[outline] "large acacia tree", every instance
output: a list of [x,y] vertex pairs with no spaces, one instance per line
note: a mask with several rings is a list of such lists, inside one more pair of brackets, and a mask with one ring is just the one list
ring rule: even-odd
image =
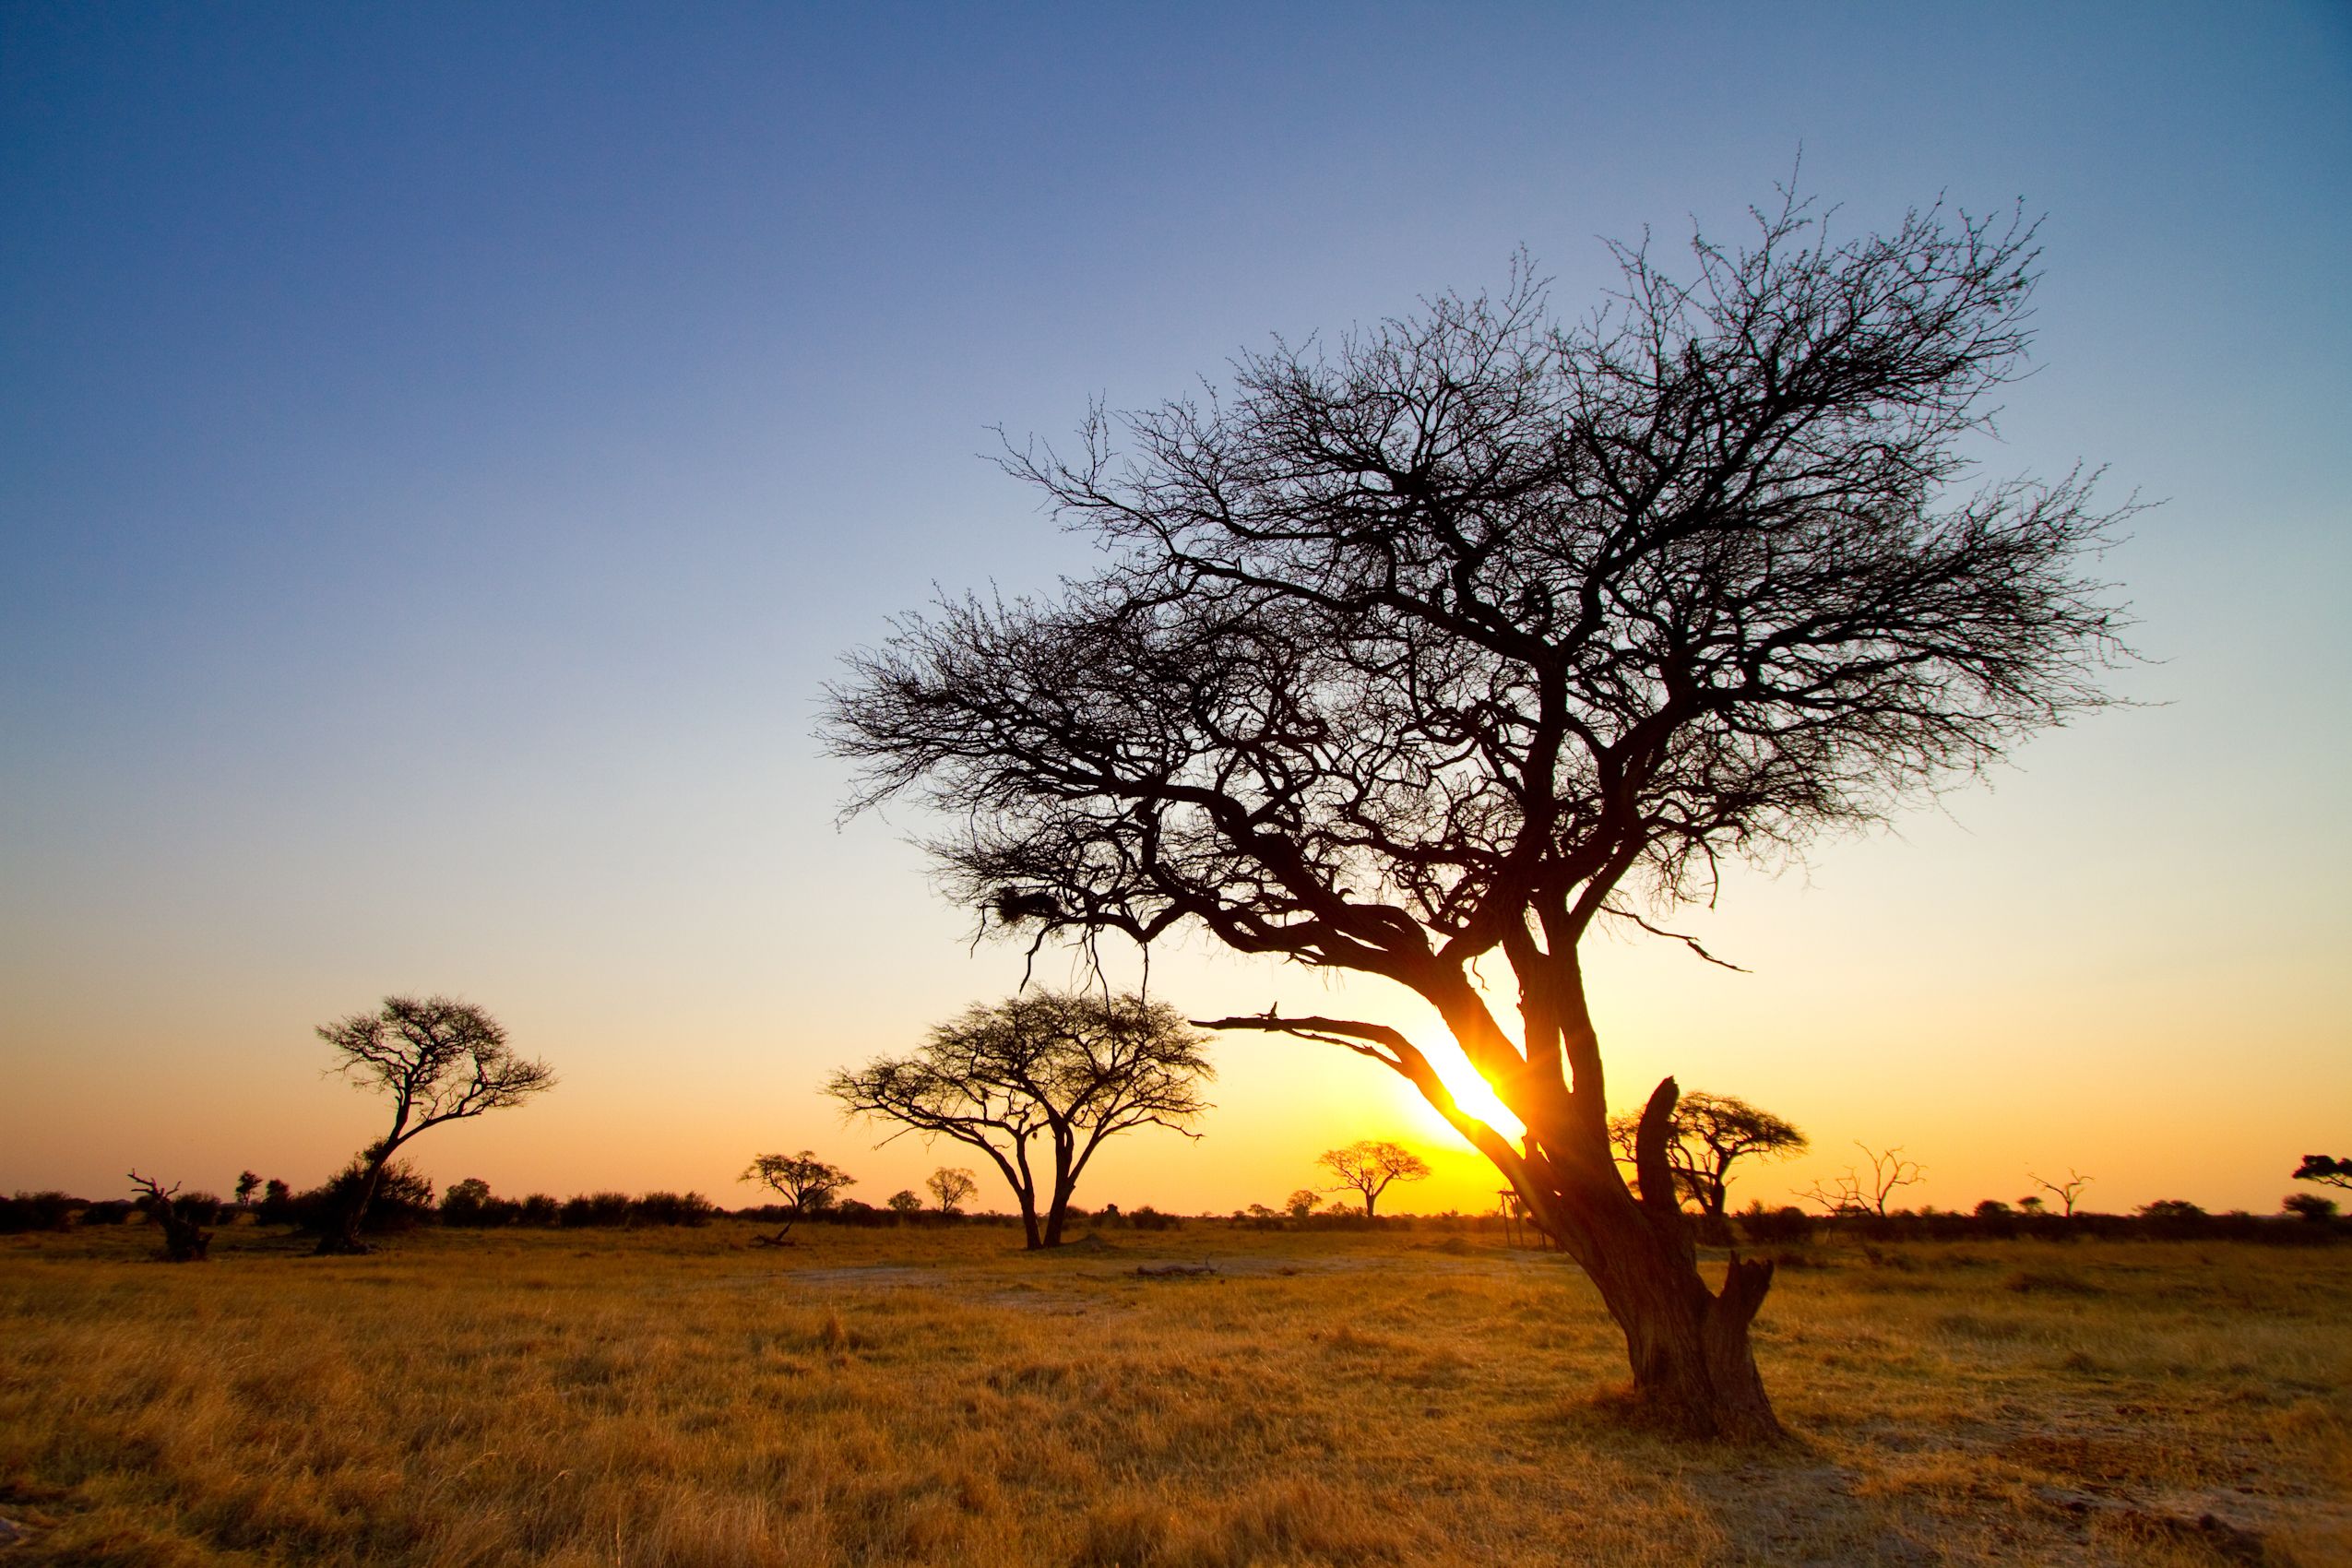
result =
[[1786,201],[1740,249],[1697,241],[1679,279],[1640,249],[1620,249],[1623,286],[1592,317],[1560,323],[1523,266],[1501,298],[1453,298],[1322,348],[1277,344],[1236,361],[1232,391],[1117,417],[1092,410],[1075,451],[1008,450],[1006,466],[1107,549],[1101,567],[1042,600],[949,600],[859,655],[832,694],[831,742],[864,766],[861,805],[907,792],[942,811],[934,849],[952,894],[1042,937],[1121,932],[1146,944],[1188,923],[1238,950],[1393,980],[1424,999],[1526,1132],[1515,1140],[1466,1111],[1405,1034],[1357,1019],[1255,1016],[1217,1022],[1336,1041],[1407,1076],[1503,1173],[1532,1216],[1590,1275],[1626,1336],[1637,1398],[1692,1431],[1763,1439],[1780,1431],[1749,1348],[1772,1265],[1735,1257],[1717,1281],[1704,1278],[1665,1153],[1679,1090],[1670,1076],[1647,1097],[1636,1135],[1637,1197],[1610,1158],[1604,1067],[1578,947],[1606,920],[1649,924],[1678,901],[1710,898],[1725,857],[1787,858],[1821,832],[1874,822],[1906,799],[1989,766],[2024,734],[2095,705],[2120,620],[2084,566],[2107,525],[2082,477],[1961,485],[1993,390],[2021,368],[2037,258],[2030,226],[1930,209],[1884,233],[1835,242],[1800,203]]
[[[1075,1184],[1106,1138],[1152,1124],[1192,1135],[1188,1124],[1207,1108],[1197,1087],[1214,1072],[1201,1050],[1205,1039],[1168,1005],[1134,996],[1032,991],[992,1006],[976,1005],[935,1028],[914,1052],[837,1072],[826,1087],[849,1112],[897,1123],[901,1131],[951,1138],[986,1154],[1015,1193],[1029,1250],[1060,1245]],[[943,1184],[944,1169],[932,1179],[944,1212],[952,1210],[956,1184]],[[968,1177],[960,1185],[961,1196],[973,1191]]]

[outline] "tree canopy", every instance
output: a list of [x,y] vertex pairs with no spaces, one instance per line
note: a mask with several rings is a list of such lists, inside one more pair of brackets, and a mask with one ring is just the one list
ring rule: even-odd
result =
[[[1107,1138],[1144,1125],[1158,1125],[1192,1135],[1188,1124],[1206,1108],[1197,1085],[1214,1073],[1201,1048],[1204,1039],[1170,1006],[1134,996],[1032,991],[992,1006],[977,1005],[932,1030],[926,1042],[908,1056],[877,1058],[862,1068],[837,1073],[826,1089],[852,1112],[895,1122],[905,1131],[954,1139],[986,1154],[1016,1194],[1030,1247],[1059,1245],[1072,1192],[1094,1153]],[[968,1177],[958,1195],[932,1185],[944,1211],[969,1193]]]
[[1324,1151],[1317,1161],[1335,1175],[1339,1185],[1332,1190],[1351,1190],[1361,1195],[1366,1218],[1374,1218],[1377,1200],[1393,1182],[1421,1181],[1432,1174],[1430,1166],[1418,1155],[1389,1140],[1361,1140],[1347,1146]]

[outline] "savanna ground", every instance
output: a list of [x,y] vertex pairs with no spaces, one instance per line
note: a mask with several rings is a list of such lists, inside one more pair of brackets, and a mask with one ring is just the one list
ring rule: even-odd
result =
[[1814,1563],[2342,1563],[2352,1560],[2352,1248],[2027,1241],[1885,1247],[1821,1241],[1784,1270],[1759,1324],[1759,1358],[1795,1442],[1772,1453],[1685,1444],[1632,1424],[1609,1392],[1623,1384],[1621,1340],[1573,1266],[1484,1235],[1261,1231],[1205,1222],[1025,1256],[1003,1228],[801,1229],[790,1250],[753,1249],[747,1223],[689,1230],[418,1232],[367,1258],[315,1260],[282,1233],[224,1229],[206,1266],[151,1264],[144,1225],[0,1240],[0,1514],[28,1527],[0,1563],[681,1564]]

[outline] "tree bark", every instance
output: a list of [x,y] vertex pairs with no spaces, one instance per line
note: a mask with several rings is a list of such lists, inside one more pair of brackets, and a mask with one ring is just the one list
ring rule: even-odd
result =
[[[1749,1329],[1774,1277],[1771,1262],[1731,1257],[1720,1289],[1710,1289],[1702,1276],[1671,1181],[1642,1182],[1644,1190],[1667,1194],[1660,1202],[1636,1200],[1618,1175],[1604,1138],[1580,1137],[1581,1127],[1558,1126],[1539,1142],[1583,1158],[1541,1159],[1530,1167],[1551,1174],[1550,1192],[1538,1194],[1538,1220],[1592,1277],[1608,1310],[1625,1336],[1635,1407],[1646,1416],[1686,1435],[1746,1443],[1776,1442],[1785,1436],[1755,1366]],[[1645,1117],[1645,1143],[1663,1170],[1662,1135],[1677,1093],[1670,1078],[1659,1087]]]
[[1040,1233],[1040,1227],[1032,1194],[1026,1191],[1018,1193],[1020,1209],[1025,1233],[1025,1250],[1041,1250],[1044,1244]]

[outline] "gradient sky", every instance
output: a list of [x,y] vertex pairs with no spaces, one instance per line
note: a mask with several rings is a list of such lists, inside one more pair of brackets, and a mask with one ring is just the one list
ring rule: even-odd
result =
[[[1610,276],[1599,236],[1729,234],[1794,162],[1851,232],[1936,198],[2048,214],[2036,375],[2008,396],[1994,470],[2108,466],[2108,493],[2163,500],[2108,558],[2152,661],[2114,683],[2142,703],[2033,742],[1997,780],[1776,877],[1743,873],[1692,928],[1752,974],[1711,969],[1667,944],[1602,942],[1591,966],[1617,1101],[1637,1103],[1660,1074],[1768,1105],[1811,1130],[1822,1153],[1734,1185],[1776,1203],[1869,1140],[1926,1163],[1912,1200],[1963,1206],[2076,1166],[2109,1210],[2164,1196],[2270,1210],[2302,1152],[2352,1153],[2352,766],[2346,738],[2352,603],[2352,11],[2340,5],[1863,6],[43,6],[0,7],[0,1185],[119,1196],[126,1166],[225,1190],[242,1166],[310,1184],[379,1129],[378,1106],[329,1078],[312,1027],[398,990],[465,994],[563,1075],[542,1103],[429,1135],[413,1152],[437,1182],[480,1174],[503,1192],[695,1186],[727,1202],[751,1152],[815,1146],[880,1200],[942,1158],[838,1121],[818,1081],[1018,980],[1022,960],[934,898],[903,818],[835,823],[847,776],[810,738],[834,660],[941,587],[1041,588],[1087,556],[981,458],[992,428],[1063,434],[1095,394],[1129,408],[1182,392],[1242,346],[1379,319],[1437,290],[1494,287],[1525,243],[1574,315]],[[1332,1143],[1401,1135],[1440,1166],[1404,1207],[1488,1206],[1498,1181],[1394,1080],[1330,1047],[1232,1039],[1200,1142],[1142,1134],[1106,1153],[1081,1199],[1210,1211],[1283,1197]],[[1190,1010],[1347,1006],[1441,1038],[1411,1002],[1193,947],[1162,957],[1154,987]]]

